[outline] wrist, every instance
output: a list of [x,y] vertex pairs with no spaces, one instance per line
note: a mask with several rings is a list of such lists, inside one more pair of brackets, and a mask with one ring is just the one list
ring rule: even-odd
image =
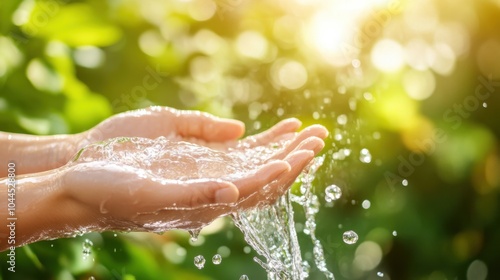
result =
[[[61,168],[46,172],[29,175],[17,179],[16,184],[15,229],[15,243],[8,246],[19,246],[43,240],[47,240],[70,236],[90,225],[90,219],[88,214],[82,206],[74,202],[66,192],[63,184],[65,175],[67,168]],[[1,250],[7,249],[2,246]]]

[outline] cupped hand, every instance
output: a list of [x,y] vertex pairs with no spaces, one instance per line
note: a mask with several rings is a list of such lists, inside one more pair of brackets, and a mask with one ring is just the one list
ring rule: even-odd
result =
[[207,113],[196,111],[178,110],[173,108],[157,106],[153,106],[148,108],[124,112],[113,116],[105,120],[89,130],[78,135],[79,141],[79,147],[82,148],[89,144],[117,137],[141,137],[154,139],[161,136],[172,138],[195,139],[206,142],[223,142],[235,140],[242,136],[245,130],[244,124],[240,121],[228,119],[219,118]]
[[108,142],[87,147],[76,160],[67,166],[64,176],[66,191],[73,201],[86,209],[92,221],[100,223],[100,228],[105,229],[124,230],[137,229],[149,231],[163,231],[174,228],[195,229],[207,224],[218,217],[229,214],[243,208],[252,207],[262,202],[269,203],[284,193],[314,156],[324,145],[322,138],[326,138],[327,130],[320,126],[311,126],[299,133],[294,133],[301,124],[296,119],[289,119],[281,122],[266,132],[240,140],[221,145],[215,145],[217,149],[180,140],[161,138],[155,139],[129,138],[114,139]]

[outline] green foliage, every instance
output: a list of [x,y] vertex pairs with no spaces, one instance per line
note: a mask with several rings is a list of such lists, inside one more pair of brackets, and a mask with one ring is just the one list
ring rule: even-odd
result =
[[[326,159],[314,184],[322,204],[324,188],[334,183],[342,188],[343,196],[333,204],[321,208],[317,232],[327,253],[327,263],[339,279],[374,279],[378,270],[395,279],[474,279],[483,270],[471,269],[473,262],[479,260],[488,267],[488,279],[498,278],[500,271],[496,265],[500,238],[499,163],[498,139],[500,135],[498,87],[493,89],[484,101],[477,94],[489,89],[483,80],[500,78],[499,66],[498,7],[492,0],[457,4],[443,1],[420,6],[419,1],[390,1],[369,11],[347,5],[348,1],[250,1],[212,0],[172,1],[25,0],[0,2],[0,130],[41,135],[75,133],[88,129],[113,114],[154,104],[186,109],[195,109],[246,121],[248,134],[256,133],[287,117],[299,117],[306,126],[318,122],[331,131],[324,152]],[[265,272],[251,259],[255,254],[243,254],[244,241],[240,232],[227,221],[221,229],[203,236],[205,243],[200,247],[189,244],[187,234],[174,231],[164,235],[93,233],[73,238],[39,242],[17,250],[17,271],[13,274],[3,269],[7,256],[0,254],[0,279],[147,279],[237,279],[244,273],[252,279],[265,279]],[[386,71],[398,56],[397,47],[385,57],[386,65],[377,65],[376,47],[383,39],[397,41],[407,54],[398,70]],[[380,263],[371,269],[363,260],[362,244],[372,240],[382,252]],[[360,237],[358,244],[349,246],[341,241],[342,232],[354,229]],[[231,252],[218,267],[210,263],[210,258],[225,245]],[[298,233],[305,258],[311,263],[309,236]],[[94,243],[89,259],[83,260],[82,244],[87,237]],[[191,261],[201,253],[207,260],[206,268],[198,270]],[[361,149],[370,150],[371,160],[360,161]],[[297,223],[303,225],[303,213],[296,209]],[[313,269],[310,279],[322,279],[321,273]],[[340,36],[356,30],[362,35]],[[366,199],[371,205],[367,210],[361,206]],[[298,184],[291,191],[298,193]]]

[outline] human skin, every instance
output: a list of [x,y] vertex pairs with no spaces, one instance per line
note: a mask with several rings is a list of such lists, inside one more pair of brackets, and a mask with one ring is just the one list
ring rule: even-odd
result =
[[[16,173],[19,165],[24,171],[49,169],[48,171],[16,177],[16,247],[41,240],[64,237],[77,232],[113,230],[128,231],[163,231],[175,228],[194,229],[209,223],[218,217],[226,215],[238,210],[273,201],[283,194],[303,169],[324,146],[322,139],[327,136],[327,130],[320,126],[313,126],[305,129],[300,133],[295,133],[301,123],[294,119],[285,120],[263,133],[237,141],[245,129],[241,122],[216,118],[203,112],[181,111],[163,107],[153,108],[118,115],[107,120],[88,131],[74,136],[66,136],[70,145],[79,146],[78,141],[92,142],[118,136],[138,136],[151,138],[166,135],[173,141],[187,141],[223,152],[228,152],[242,146],[255,149],[286,138],[286,144],[252,170],[241,176],[230,181],[214,179],[179,180],[163,180],[130,166],[112,162],[98,161],[64,165],[52,168],[55,164],[41,160],[34,164],[22,165],[22,160],[16,160]],[[7,221],[7,188],[0,188],[0,220]],[[9,249],[6,239],[8,227],[0,228],[0,250]],[[40,143],[42,148],[51,143],[46,139],[37,139],[33,145]],[[31,156],[36,156],[36,148],[31,148]],[[159,124],[161,120],[168,120],[168,125]],[[7,178],[0,181],[2,185],[7,185]],[[102,211],[102,203],[106,203],[106,211]],[[22,139],[21,144],[25,144],[26,139]],[[185,170],[189,173],[195,170]]]

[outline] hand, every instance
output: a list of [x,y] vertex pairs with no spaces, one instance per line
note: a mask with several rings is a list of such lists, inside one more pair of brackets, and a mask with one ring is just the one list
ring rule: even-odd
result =
[[[322,126],[312,126],[297,134],[289,132],[296,130],[301,123],[291,118],[282,122],[266,132],[226,145],[219,146],[217,151],[203,146],[176,140],[162,138],[154,140],[148,139],[114,139],[110,143],[92,145],[86,148],[75,162],[68,166],[63,184],[72,200],[91,215],[90,221],[98,222],[101,229],[163,231],[174,228],[194,229],[207,224],[216,218],[243,208],[253,207],[260,202],[270,202],[282,195],[313,157],[324,145],[322,139],[328,134]],[[143,151],[155,156],[144,157]]]
[[238,139],[243,135],[245,128],[242,122],[235,120],[218,118],[205,112],[176,110],[168,107],[153,106],[148,108],[125,112],[110,117],[93,128],[78,135],[80,142],[79,147],[82,148],[89,144],[117,137],[141,137],[153,139],[162,136],[170,138],[195,139],[206,142],[224,142]]

